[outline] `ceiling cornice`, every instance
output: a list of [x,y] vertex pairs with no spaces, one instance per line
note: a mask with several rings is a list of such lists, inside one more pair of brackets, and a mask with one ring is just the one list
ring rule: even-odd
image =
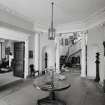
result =
[[25,29],[21,27],[19,27],[15,25],[10,24],[0,21],[0,27],[5,27],[9,29],[11,29],[25,33],[31,35],[35,35],[35,31]]
[[82,31],[84,28],[85,27],[84,23],[79,21],[80,22],[74,22],[66,24],[62,24],[56,27],[58,33],[65,33],[69,32]]
[[44,33],[48,32],[48,27],[45,25],[46,26],[36,23],[34,25],[34,29],[37,33],[38,31],[41,32],[46,32]]
[[72,23],[61,25],[58,26],[58,32],[72,32],[75,31],[73,32],[78,31],[82,31],[90,29],[98,25],[103,24],[105,23],[105,7],[101,9],[93,14],[82,21],[78,22]]
[[[9,22],[5,21],[5,18],[2,22],[2,18],[0,21],[0,27],[5,27],[9,29],[9,28],[14,30],[26,33],[31,35],[35,34],[34,30],[32,29],[24,28],[24,26],[19,26],[15,23],[14,25],[14,23],[12,24]],[[34,23],[31,22],[33,21],[31,21],[26,17],[11,9],[1,4],[0,5],[0,11],[4,11],[2,12],[7,14],[8,17],[10,15],[13,16],[17,17],[17,19],[21,19],[19,21],[21,20],[22,21],[27,24],[26,25],[30,24],[29,25]],[[4,16],[5,16],[5,15],[4,14]],[[11,18],[11,17],[10,16],[10,18]],[[9,15],[8,15],[8,14],[9,14]]]
[[[86,30],[91,28],[97,26],[97,25],[105,22],[105,7],[103,8],[91,15],[85,19],[81,21],[76,23],[75,21],[75,23],[71,23],[60,25],[56,27],[58,32],[60,33],[61,32],[66,32],[81,31]],[[0,10],[1,10],[10,14],[14,16],[16,16],[28,22],[33,23],[33,21],[29,18],[17,12],[16,11],[9,8],[1,4],[0,5]],[[43,27],[41,24],[40,27],[36,25],[34,25],[35,27],[34,26],[35,31],[38,31],[47,32],[47,27]]]
[[[103,8],[100,9],[100,10],[89,16],[82,21],[69,23],[67,24],[62,24],[56,27],[57,31],[57,33],[72,32],[78,31],[82,31],[90,29],[98,25],[103,24],[105,23],[105,7]],[[46,33],[46,29],[43,30],[42,28],[38,28],[40,31],[45,31]],[[37,27],[35,28],[37,29]]]
[[24,20],[25,21],[32,23],[34,22],[29,18],[28,17],[23,15],[16,11],[11,9],[11,8],[8,7],[3,5],[3,4],[0,3],[0,10],[1,10],[14,16],[16,16]]
[[85,25],[84,29],[89,29],[94,27],[100,24],[101,24],[105,23],[105,7],[101,9],[93,14],[82,21]]
[[[62,24],[56,27],[58,33],[63,33],[61,32],[65,33],[63,32],[69,32],[82,31],[90,29],[100,24],[101,24],[105,23],[105,7],[101,9],[97,12],[88,17],[82,21],[78,22],[76,22],[72,23],[74,22],[66,24]],[[39,29],[43,31],[43,29],[39,28]],[[44,31],[46,31],[45,28]]]

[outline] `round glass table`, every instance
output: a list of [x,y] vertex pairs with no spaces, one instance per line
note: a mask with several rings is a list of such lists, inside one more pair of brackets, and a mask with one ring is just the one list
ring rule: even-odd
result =
[[65,80],[58,80],[51,82],[53,81],[47,81],[49,80],[46,81],[44,76],[38,78],[34,81],[33,85],[34,87],[40,89],[40,90],[49,92],[49,96],[41,99],[37,100],[37,105],[66,105],[66,102],[65,101],[58,98],[55,93],[58,91],[62,91],[67,89],[71,86],[70,83]]

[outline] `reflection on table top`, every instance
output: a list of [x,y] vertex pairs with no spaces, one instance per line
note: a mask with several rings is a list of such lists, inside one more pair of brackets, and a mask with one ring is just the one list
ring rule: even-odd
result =
[[35,79],[34,84],[33,84],[35,88],[37,88],[44,91],[61,91],[66,89],[70,87],[71,86],[69,82],[68,83],[66,79],[62,80],[55,79],[53,83],[54,83],[53,87],[52,88],[52,83],[49,79],[44,76],[42,76],[40,77]]

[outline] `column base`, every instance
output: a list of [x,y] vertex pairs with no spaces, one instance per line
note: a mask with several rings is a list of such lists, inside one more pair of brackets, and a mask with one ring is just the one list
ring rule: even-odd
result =
[[82,78],[86,78],[86,75],[82,74],[81,75]]

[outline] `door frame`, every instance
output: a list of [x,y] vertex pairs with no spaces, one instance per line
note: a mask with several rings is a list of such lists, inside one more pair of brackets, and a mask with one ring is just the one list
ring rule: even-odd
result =
[[25,42],[25,58],[24,71],[24,78],[25,80],[28,76],[28,64],[29,66],[28,61],[28,51],[29,47],[28,49],[29,36],[32,34],[24,32],[17,30],[10,29],[5,27],[0,27],[0,38],[11,40],[17,41],[21,41]]

